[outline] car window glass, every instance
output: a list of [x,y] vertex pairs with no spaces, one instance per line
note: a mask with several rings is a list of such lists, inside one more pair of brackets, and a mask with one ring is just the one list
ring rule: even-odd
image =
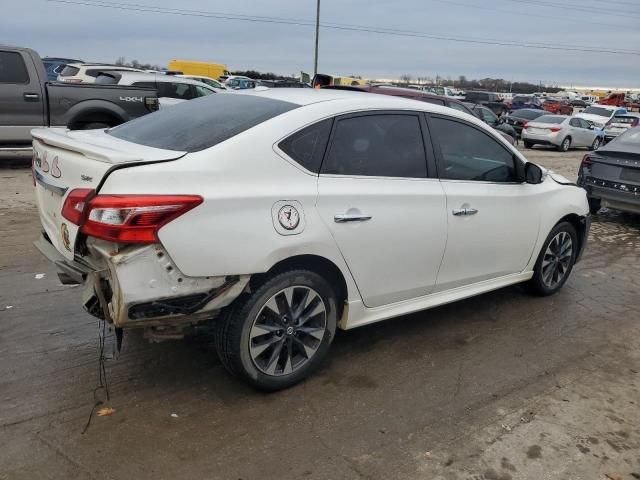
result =
[[[156,88],[156,86],[155,82],[136,82],[132,83],[132,86],[142,87],[149,88]],[[98,77],[99,80],[102,77]]]
[[440,178],[445,179],[500,182],[512,182],[516,181],[513,155],[496,140],[487,134],[469,125],[456,121],[433,117],[432,122],[432,135],[434,139],[440,146],[442,164],[439,173]]
[[191,85],[171,82],[158,82],[158,97],[173,98],[187,100],[194,98],[194,92],[191,88]]
[[579,119],[581,126],[586,129],[590,129],[591,125],[590,123],[583,119]]
[[328,156],[322,167],[322,172],[327,174],[423,178],[427,176],[424,144],[418,116],[412,115],[390,114],[386,115],[369,115],[338,120]]
[[0,51],[0,83],[11,84],[24,84],[29,82],[29,78],[26,67],[21,55],[16,52],[12,52]]
[[210,94],[215,93],[214,91],[201,86],[194,86],[196,92],[196,96],[199,97],[210,95]]
[[486,108],[481,108],[480,111],[483,120],[489,124],[493,124],[497,123],[498,120],[496,115],[490,110]]
[[570,125],[573,127],[581,127],[581,125],[577,118],[576,120],[575,118],[570,120]]
[[68,65],[61,70],[60,76],[64,77],[67,76],[73,76],[79,73],[79,68]]
[[326,145],[329,137],[333,120],[328,119],[305,128],[297,132],[280,142],[279,147],[282,150],[295,161],[307,169],[315,173],[319,172],[323,157],[326,149]]
[[[444,101],[436,98],[424,97],[420,97],[419,100],[424,101],[424,102],[439,105],[444,105]],[[404,97],[407,98],[415,98],[413,97]]]
[[464,106],[459,103],[455,102],[447,102],[447,106],[454,109],[461,111],[465,113],[469,113],[469,112]]

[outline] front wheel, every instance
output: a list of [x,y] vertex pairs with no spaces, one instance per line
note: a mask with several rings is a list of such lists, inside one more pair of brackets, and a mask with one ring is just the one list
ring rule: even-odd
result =
[[533,143],[525,140],[522,142],[524,143],[524,147],[528,149],[531,149],[533,147]]
[[574,265],[578,249],[577,234],[575,228],[568,222],[561,222],[552,229],[544,244],[534,267],[534,274],[528,284],[530,290],[537,295],[545,296],[550,295],[560,290],[568,278]]
[[334,337],[337,323],[337,299],[334,291],[326,280],[315,272],[304,270],[293,270],[271,276],[252,292],[243,294],[215,322],[216,348],[221,361],[227,370],[259,390],[274,391],[289,387],[301,381],[314,371],[327,354]]
[[588,148],[591,150],[596,150],[600,147],[601,143],[601,139],[598,137],[596,137],[593,142],[591,146]]

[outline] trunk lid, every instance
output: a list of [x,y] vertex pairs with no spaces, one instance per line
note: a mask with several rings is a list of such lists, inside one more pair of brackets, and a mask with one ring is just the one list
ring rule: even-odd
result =
[[181,157],[186,153],[149,147],[114,138],[101,130],[83,131],[73,131],[53,128],[33,130],[33,173],[36,185],[36,199],[41,223],[48,237],[56,249],[68,259],[73,260],[79,227],[62,216],[62,210],[65,200],[71,191],[77,188],[97,190],[111,170],[143,163],[174,160]]
[[603,180],[618,182],[635,187],[640,186],[640,153],[621,152],[610,150],[598,150],[592,157],[591,175],[596,178]]

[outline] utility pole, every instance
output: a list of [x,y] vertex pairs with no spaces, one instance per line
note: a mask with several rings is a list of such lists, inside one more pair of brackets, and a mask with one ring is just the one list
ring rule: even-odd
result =
[[317,0],[316,22],[315,31],[315,44],[314,67],[314,78],[317,74],[318,64],[318,58],[319,36],[319,31],[320,9],[320,0]]

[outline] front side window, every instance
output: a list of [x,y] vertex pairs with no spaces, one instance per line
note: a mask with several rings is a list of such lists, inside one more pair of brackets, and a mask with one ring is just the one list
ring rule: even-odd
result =
[[496,115],[490,110],[486,108],[480,108],[480,113],[483,120],[487,123],[491,125],[497,124],[498,123],[498,119]]
[[26,67],[21,55],[16,52],[12,52],[0,51],[0,83],[7,84],[25,84],[29,82],[29,78]]
[[284,140],[278,145],[281,150],[298,163],[308,170],[318,174],[322,161],[331,130],[333,119],[328,119],[305,128],[295,133]]
[[196,97],[200,97],[209,95],[215,93],[215,91],[209,89],[201,86],[194,86],[196,93]]
[[432,117],[432,136],[440,148],[441,162],[439,170],[439,175],[441,179],[500,182],[516,182],[514,155],[492,137],[476,128],[464,123],[437,117]]
[[329,153],[322,167],[322,173],[326,174],[415,178],[423,178],[427,176],[426,156],[419,117],[415,115],[391,114],[379,114],[354,117],[338,120]]

